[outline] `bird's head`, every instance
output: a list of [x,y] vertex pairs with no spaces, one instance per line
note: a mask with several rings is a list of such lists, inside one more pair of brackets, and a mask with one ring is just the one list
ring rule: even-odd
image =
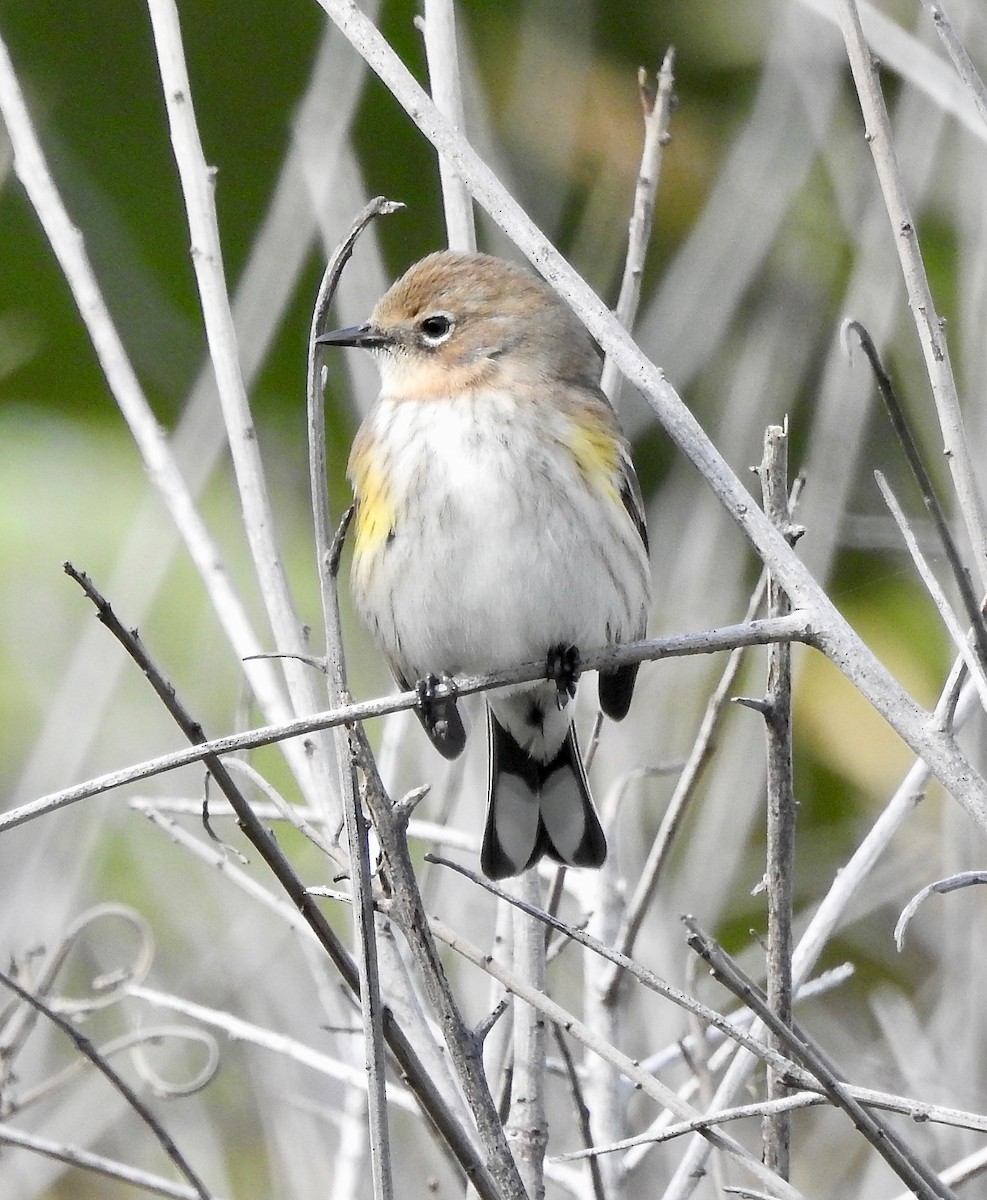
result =
[[537,384],[558,381],[595,385],[600,375],[599,359],[584,327],[548,285],[525,269],[492,256],[444,251],[429,255],[411,267],[379,301],[365,325],[330,332],[317,339],[324,346],[358,346],[374,353],[381,375],[383,392],[398,397],[453,395],[466,388],[490,385]]

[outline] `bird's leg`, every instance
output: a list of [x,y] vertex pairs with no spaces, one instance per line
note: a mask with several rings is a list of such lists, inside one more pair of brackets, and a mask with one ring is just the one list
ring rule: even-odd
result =
[[570,698],[574,698],[580,673],[580,656],[578,647],[561,643],[549,649],[546,665],[546,676],[555,682],[558,690],[558,704],[560,709],[564,707]]

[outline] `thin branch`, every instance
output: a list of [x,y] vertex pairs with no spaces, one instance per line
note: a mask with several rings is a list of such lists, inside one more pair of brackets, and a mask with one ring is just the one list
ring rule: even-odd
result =
[[[935,50],[893,18],[883,12],[870,0],[862,0],[859,6],[865,34],[874,54],[884,67],[894,72],[912,87],[925,96],[945,115],[950,116],[982,143],[987,143],[987,128],[974,102],[954,72]],[[831,0],[800,0],[802,5],[833,25],[839,27],[839,16]]]
[[924,6],[929,14],[957,72],[970,94],[983,121],[987,124],[987,89],[964,45],[948,18],[941,3],[936,0],[922,0]]
[[962,627],[940,585],[920,548],[906,516],[882,473],[875,470],[875,478],[884,500],[900,532],[911,557],[941,617],[946,628],[978,691],[982,705],[987,712],[987,677],[985,673],[984,642],[984,626],[981,614],[977,610],[975,623],[968,634]]
[[[108,1062],[121,1053],[129,1050],[131,1061],[137,1072],[158,1098],[169,1098],[192,1095],[204,1089],[215,1077],[220,1061],[219,1051],[213,1036],[186,1026],[160,1025],[132,1030],[95,1047],[96,1053]],[[194,1043],[205,1049],[206,1060],[196,1074],[182,1081],[166,1081],[150,1069],[141,1051],[146,1044],[159,1045],[166,1040]],[[92,1063],[79,1057],[70,1062],[62,1069],[33,1085],[18,1089],[15,1101],[5,1101],[4,1108],[7,1116],[19,1113],[65,1087],[70,1082],[85,1072]],[[57,1011],[56,1005],[51,1003],[52,1010]]]
[[554,1161],[577,1161],[585,1159],[592,1161],[601,1156],[642,1146],[662,1144],[687,1134],[699,1132],[706,1126],[753,1118],[764,1118],[804,1108],[817,1106],[828,1103],[827,1097],[818,1092],[799,1092],[776,1099],[757,1102],[708,1113],[696,1121],[676,1123],[604,1146],[596,1146],[555,1156]]
[[[845,916],[848,908],[907,818],[922,799],[932,774],[927,762],[916,760],[893,796],[843,868],[837,873],[800,939],[793,956],[793,982],[797,988],[808,978],[829,940]],[[738,1052],[723,1076],[711,1106],[714,1110],[730,1106],[747,1081],[757,1060],[748,1053]],[[701,1172],[709,1150],[705,1141],[697,1139],[683,1157],[676,1174],[681,1184]],[[935,718],[950,724],[957,672],[954,668],[936,706]],[[956,727],[962,726],[974,710],[975,691],[970,687],[963,692],[956,714]],[[759,1021],[751,1026],[752,1035],[759,1035],[764,1029]]]
[[[295,654],[305,653],[306,647],[278,547],[259,446],[244,387],[225,277],[215,204],[215,172],[207,165],[198,132],[175,0],[148,0],[166,111],[188,219],[192,260],[200,297],[203,319],[231,450],[247,536],[267,614],[279,649]],[[307,712],[317,708],[315,687],[310,672],[289,657],[282,663],[297,712]],[[329,788],[329,772],[316,756],[313,762],[322,766],[323,786]]]
[[[669,46],[657,77],[657,87],[652,87],[645,68],[639,68],[638,85],[643,114],[644,140],[628,234],[628,242],[623,275],[615,315],[625,329],[632,329],[639,305],[643,272],[653,225],[655,201],[659,182],[663,150],[669,139],[669,127],[674,104],[674,48]],[[619,407],[623,378],[615,364],[608,358],[604,364],[600,386],[615,408]]]
[[[368,1084],[366,1071],[338,1060],[322,1051],[316,1050],[278,1031],[266,1029],[223,1010],[216,1009],[141,985],[131,984],[126,989],[128,995],[147,1004],[173,1011],[222,1031],[232,1041],[248,1043],[298,1063],[326,1077],[366,1092]],[[391,1082],[388,1086],[388,1101],[403,1111],[417,1114],[421,1111],[410,1091]]]
[[[460,75],[454,0],[424,0],[424,14],[415,19],[415,24],[423,32],[430,87],[433,101],[453,127],[461,131],[465,129],[465,116]],[[455,168],[440,152],[438,163],[448,249],[474,253],[477,247],[472,197]]]
[[[941,1177],[949,1184],[961,1185],[968,1182],[987,1171],[987,1149],[980,1149],[941,1171]],[[894,1197],[894,1200],[912,1200],[912,1193]]]
[[[791,710],[792,706],[791,650],[789,645],[774,644],[769,647],[765,701],[767,813],[766,873],[768,905],[767,966],[767,999],[772,1011],[783,1024],[791,1023],[793,989],[791,963],[796,809],[793,782]],[[793,525],[789,501],[787,427],[771,425],[766,429],[760,474],[765,511],[787,540],[793,543],[802,531]],[[764,1161],[786,1179],[790,1177],[790,1119],[783,1109],[764,1118],[763,1131]],[[768,591],[768,617],[784,617],[790,610],[788,597],[772,577]],[[781,1099],[787,1092],[776,1070],[769,1066],[767,1073],[767,1100]]]
[[[368,1107],[372,1177],[375,1200],[390,1200],[394,1195],[385,1089],[385,1054],[382,1017],[383,1009],[376,944],[372,886],[365,822],[358,794],[355,766],[344,729],[336,727],[333,738],[350,867],[349,872],[363,1025],[365,1062],[368,1075]],[[337,572],[342,544],[342,532],[333,535],[329,514],[327,480],[328,476],[323,389],[317,364],[320,356],[316,339],[326,331],[326,319],[340,276],[360,234],[375,217],[395,212],[403,206],[379,196],[367,204],[328,261],[313,310],[308,348],[307,403],[310,475],[318,572],[323,613],[329,702],[336,706],[348,698],[341,622],[338,599]]]
[[[546,1025],[541,1013],[527,1005],[516,1005],[513,1020],[513,1067],[510,1110],[505,1132],[528,1196],[534,1198],[543,1197],[545,1192],[544,1161],[548,1140],[548,1123],[545,1107]],[[541,926],[519,906],[513,908],[513,969],[534,991],[546,992],[546,940]],[[540,877],[537,869],[531,868],[512,883],[517,896],[532,906],[540,898]]]
[[[147,400],[109,312],[87,256],[82,235],[73,224],[50,173],[4,42],[0,37],[0,112],[15,153],[14,165],[69,286],[113,396],[131,432],[149,476],[156,487],[197,568],[232,646],[241,658],[262,652],[263,647],[252,627],[245,608],[232,585],[221,555],[207,528],[179,468],[173,450]],[[259,662],[246,669],[246,676],[267,719],[280,719],[289,712],[275,669],[269,663]],[[296,755],[296,768],[304,756]]]
[[486,1166],[500,1191],[501,1200],[525,1200],[526,1194],[517,1166],[511,1154],[502,1121],[482,1067],[482,1045],[465,1022],[450,985],[424,907],[407,844],[406,825],[410,810],[394,808],[380,779],[363,727],[355,724],[351,733],[354,755],[365,779],[364,799],[379,840],[383,863],[382,871],[390,899],[386,912],[402,931],[419,972],[426,996],[442,1032],[457,1080],[467,1102],[487,1157]]
[[563,1161],[588,1155],[592,1189],[593,1200],[606,1200],[606,1195],[598,1162],[591,1149],[592,1141],[590,1122],[590,1113],[583,1096],[581,1085],[572,1055],[563,1032],[558,1026],[553,1026],[553,1037],[562,1061],[576,1113],[581,1138],[586,1149],[571,1155],[555,1156],[553,1161]]
[[[418,691],[408,691],[384,698],[342,705],[334,709],[290,721],[204,742],[61,790],[0,814],[0,832],[88,797],[206,759],[255,748],[345,724],[354,724],[414,707],[421,703]],[[650,661],[699,653],[712,653],[742,645],[762,645],[776,639],[812,642],[815,627],[810,614],[798,611],[778,622],[759,621],[702,632],[641,641],[580,656],[583,670],[598,670],[633,662]],[[539,661],[483,676],[458,677],[453,683],[459,696],[475,693],[510,684],[545,678],[545,661]]]
[[[698,1130],[703,1125],[766,1116],[830,1103],[819,1082],[805,1072],[799,1078],[799,1086],[805,1089],[775,1100],[757,1102],[708,1111],[699,1122],[675,1124],[649,1130],[641,1134],[610,1145],[593,1147],[557,1156],[555,1161],[578,1160],[665,1142]],[[987,1132],[987,1116],[943,1107],[846,1083],[847,1093],[864,1105],[907,1116],[916,1123],[937,1123],[952,1127]]]
[[867,357],[879,388],[888,416],[936,529],[973,631],[977,653],[983,667],[987,670],[987,631],[981,606],[977,601],[971,583],[969,573],[963,565],[942,506],[890,377],[884,368],[877,350],[868,332],[857,320],[847,322],[846,330],[856,334]]
[[[708,702],[692,747],[665,812],[621,924],[615,943],[616,947],[626,955],[630,955],[642,923],[650,908],[660,874],[695,793],[704,768],[711,755],[728,696],[741,666],[744,647],[737,646],[732,651]],[[744,618],[744,625],[753,622],[767,590],[768,572],[763,570],[751,596]],[[620,975],[614,970],[603,984],[605,1001],[611,1003]],[[790,499],[791,508],[797,504],[804,482],[799,476],[793,486]]]
[[733,1021],[669,983],[656,974],[582,929],[564,922],[556,916],[530,904],[462,865],[429,853],[426,860],[453,870],[499,899],[504,900],[545,924],[548,928],[581,945],[638,981],[641,985],[675,1004],[689,1014],[699,1018],[702,1022],[719,1030],[727,1037],[759,1059],[773,1063],[782,1070],[790,1071],[794,1068],[791,1060],[750,1036]]
[[68,1144],[49,1140],[0,1122],[0,1144],[22,1148],[51,1159],[140,1189],[145,1192],[166,1197],[170,1200],[194,1200],[202,1194],[195,1189],[173,1183],[151,1173]]

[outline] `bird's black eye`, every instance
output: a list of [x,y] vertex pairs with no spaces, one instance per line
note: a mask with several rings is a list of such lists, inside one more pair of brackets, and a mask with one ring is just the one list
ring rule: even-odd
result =
[[445,313],[436,313],[423,318],[419,323],[419,329],[426,344],[436,346],[445,341],[451,334],[454,328],[454,322],[451,316]]

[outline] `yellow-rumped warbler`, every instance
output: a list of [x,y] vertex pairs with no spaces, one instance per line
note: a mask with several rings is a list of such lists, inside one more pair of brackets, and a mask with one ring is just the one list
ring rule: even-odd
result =
[[[606,840],[591,800],[567,701],[574,692],[579,647],[588,650],[643,637],[651,596],[644,513],[637,478],[614,412],[599,388],[600,364],[589,334],[549,286],[519,266],[485,255],[437,252],[414,264],[378,303],[367,324],[323,335],[321,344],[362,347],[374,353],[382,387],[353,444],[348,471],[356,499],[352,586],[355,602],[402,687],[424,682],[421,721],[437,749],[449,759],[461,753],[467,736],[454,700],[431,695],[437,676],[482,672],[543,658],[556,677],[488,693],[489,797],[480,865],[492,879],[518,874],[545,854],[572,866],[600,866],[606,855]],[[599,676],[599,698],[603,713],[620,720],[629,708],[638,666],[626,666]]]

